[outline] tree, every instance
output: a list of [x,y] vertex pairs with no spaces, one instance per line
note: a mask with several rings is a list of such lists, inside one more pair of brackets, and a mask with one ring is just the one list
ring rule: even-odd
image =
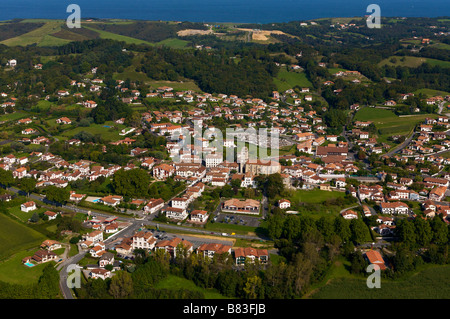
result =
[[109,292],[115,299],[124,298],[126,298],[132,295],[133,291],[133,282],[130,273],[123,271],[119,271],[121,272],[116,273],[116,275],[112,277]]
[[351,235],[351,239],[355,244],[359,244],[364,242],[365,241],[366,241],[368,229],[366,225],[363,221],[358,218],[359,219],[352,219],[350,223]]
[[269,215],[268,220],[268,225],[269,237],[274,240],[280,238],[283,232],[284,217],[281,213],[279,214],[273,214]]
[[58,295],[59,291],[59,273],[53,265],[50,264],[45,267],[37,285],[38,294],[38,298],[49,299],[54,299]]
[[57,202],[58,203],[65,204],[67,200],[68,200],[70,196],[70,191],[66,188],[60,188],[52,185],[47,187],[46,187],[45,191],[46,197],[49,201]]
[[26,193],[28,197],[28,195],[35,189],[36,184],[36,180],[33,178],[22,178],[19,185],[20,189]]
[[358,252],[352,253],[350,258],[351,264],[351,272],[357,274],[363,273],[365,271],[367,264],[363,257],[361,252],[360,251],[356,251]]
[[34,212],[32,216],[29,220],[31,222],[35,223],[39,221],[39,214],[38,216],[37,212]]
[[260,277],[256,276],[248,277],[243,290],[245,293],[245,298],[248,299],[256,299],[260,297],[262,286],[262,281]]
[[234,188],[240,188],[241,186],[241,180],[239,179],[233,179],[230,183],[231,187]]
[[339,236],[344,243],[350,240],[352,233],[351,235],[350,225],[349,221],[339,216],[335,218],[334,225],[334,229],[335,233]]
[[150,176],[147,171],[137,168],[130,170],[126,171],[123,169],[118,170],[114,175],[112,182],[112,186],[115,193],[120,195],[132,197],[143,197],[147,196],[150,182]]
[[433,236],[432,233],[431,227],[428,221],[425,220],[421,218],[415,218],[413,222],[415,229],[417,237],[417,243],[422,247],[428,247],[431,242]]
[[438,216],[434,218],[433,218],[431,222],[430,222],[432,229],[433,237],[431,241],[437,245],[445,245],[448,241],[448,227],[442,219]]
[[0,183],[7,187],[10,187],[14,182],[14,178],[12,172],[13,171],[7,171],[1,168],[0,169]]
[[408,245],[412,248],[416,243],[416,233],[414,225],[412,222],[406,219],[399,219],[396,223],[396,232],[401,242]]

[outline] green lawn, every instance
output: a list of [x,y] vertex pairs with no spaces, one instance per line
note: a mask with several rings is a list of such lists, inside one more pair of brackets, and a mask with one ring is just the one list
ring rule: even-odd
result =
[[291,208],[288,210],[297,211],[300,215],[304,215],[316,219],[323,217],[334,217],[338,215],[341,210],[347,207],[351,207],[358,204],[344,200],[345,192],[330,191],[326,191],[318,189],[313,190],[299,190],[293,191],[290,195],[283,197],[291,201]]
[[143,44],[152,45],[152,43],[142,40],[130,37],[117,34],[102,30],[98,28],[90,26],[87,26],[86,23],[83,23],[83,27],[85,28],[99,33],[101,39],[110,39],[119,41],[123,41],[130,44]]
[[[29,267],[22,264],[22,259],[28,256],[32,256],[38,249],[37,245],[35,249],[25,250],[18,252],[13,256],[7,260],[0,262],[0,281],[5,282],[16,284],[30,284],[37,283],[37,281],[41,275],[43,270],[48,264],[46,263],[40,264],[33,267]],[[55,262],[50,262],[53,264]]]
[[26,212],[21,211],[20,206],[21,205],[9,208],[8,207],[8,212],[13,215],[15,216],[23,222],[26,223],[32,216],[35,212],[38,214],[44,212],[48,210],[48,209],[42,207],[35,210],[34,211]]
[[422,88],[415,91],[415,92],[413,93],[417,95],[421,93],[427,96],[428,97],[438,96],[438,95],[442,96],[449,95],[450,93],[448,92],[436,90],[426,88]]
[[444,61],[435,59],[427,58],[426,60],[426,64],[427,63],[434,66],[437,65],[438,65],[445,68],[450,68],[450,61]]
[[296,86],[303,87],[312,87],[312,83],[308,80],[304,72],[288,71],[282,68],[274,79],[274,82],[276,86],[278,91],[283,92]]
[[344,276],[335,275],[329,283],[312,294],[311,298],[316,299],[448,299],[450,291],[450,286],[448,283],[448,275],[450,271],[450,266],[440,266],[430,267],[411,276],[402,280],[393,281],[381,278],[381,288],[375,288],[371,289],[367,287],[365,278],[349,276],[345,273]]
[[[123,125],[117,124],[112,121],[108,121],[103,124],[92,124],[88,127],[79,127],[63,132],[60,136],[70,138],[81,131],[85,131],[90,133],[94,135],[99,134],[106,140],[114,141],[125,138],[125,136],[120,136],[119,133],[127,126]],[[119,128],[117,129],[111,128],[113,126]],[[110,125],[111,127],[106,127]]]
[[328,72],[332,75],[333,75],[338,72],[342,71],[346,72],[344,71],[348,71],[347,69],[339,68],[328,68]]
[[172,289],[170,290],[187,289],[193,291],[198,291],[203,293],[206,299],[230,299],[220,294],[216,289],[207,289],[196,286],[192,281],[184,278],[173,275],[169,275],[168,277],[162,280],[155,285],[155,289]]
[[0,43],[10,46],[24,46],[29,45],[36,44],[40,46],[43,42],[46,45],[57,45],[64,44],[60,41],[66,41],[49,35],[59,31],[60,31],[63,21],[59,20],[47,20],[49,21],[39,20],[46,23],[41,27],[25,34],[9,39],[3,41]]
[[378,141],[382,142],[386,142],[388,137],[394,135],[408,135],[417,124],[423,121],[426,117],[431,117],[435,118],[437,114],[423,114],[399,117],[392,110],[365,107],[359,110],[355,116],[355,121],[373,121],[375,125],[380,131],[380,135]]
[[170,47],[175,49],[179,49],[186,48],[186,47],[189,42],[185,40],[183,40],[176,38],[169,38],[156,43],[157,46],[165,46]]
[[0,117],[0,121],[13,121],[18,120],[22,118],[25,118],[31,116],[27,113],[22,111],[16,111],[16,112],[8,114],[1,115]]
[[40,233],[34,230],[29,228],[17,221],[12,219],[7,216],[0,214],[0,259],[7,257],[16,252],[21,250],[28,249],[32,247],[39,246],[46,238]]
[[[415,57],[411,56],[391,56],[387,58],[378,63],[378,66],[382,66],[386,65],[393,66],[404,66],[414,68],[419,66],[427,60],[426,58]],[[395,58],[395,62],[392,62],[391,59]],[[400,61],[403,59],[405,61]]]
[[450,50],[450,45],[445,43],[435,43],[437,44],[433,44],[432,46],[437,48],[439,49],[443,49]]
[[38,44],[39,47],[43,47],[48,46],[48,47],[55,46],[59,46],[64,45],[72,41],[70,40],[60,38],[50,35],[45,35]]
[[296,190],[293,196],[290,198],[291,202],[299,202],[310,203],[321,203],[329,199],[339,198],[340,197],[344,197],[346,193],[342,192],[332,191],[325,191],[317,189],[313,189],[315,190]]

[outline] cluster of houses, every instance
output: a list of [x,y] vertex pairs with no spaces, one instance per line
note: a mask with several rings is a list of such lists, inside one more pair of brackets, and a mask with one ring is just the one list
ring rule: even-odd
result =
[[62,244],[60,242],[53,240],[45,240],[40,246],[39,250],[35,252],[33,256],[28,256],[22,259],[22,263],[29,266],[37,264],[45,263],[51,261],[56,261],[60,259],[60,256],[53,251],[57,250],[62,248]]

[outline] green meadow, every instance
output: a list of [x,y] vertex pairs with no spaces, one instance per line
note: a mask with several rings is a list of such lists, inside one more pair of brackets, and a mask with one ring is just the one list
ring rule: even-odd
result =
[[8,259],[0,263],[0,281],[15,284],[31,284],[36,283],[41,275],[43,270],[47,265],[47,263],[36,265],[32,267],[25,266],[22,262],[22,259],[28,256],[32,256],[38,249],[37,245],[34,249],[24,250],[17,253]]
[[366,278],[358,277],[350,275],[347,269],[345,269],[345,265],[341,264],[333,270],[334,274],[327,279],[327,283],[322,287],[310,293],[309,297],[313,299],[448,299],[450,288],[448,276],[450,270],[450,266],[434,266],[427,268],[401,280],[390,280],[381,278],[381,288],[368,288],[366,284]]
[[391,110],[366,107],[358,111],[355,116],[355,121],[372,121],[380,132],[379,141],[386,142],[388,137],[394,135],[407,135],[414,129],[415,125],[421,122],[428,117],[436,117],[436,114],[423,114],[399,117]]
[[32,229],[25,226],[25,225],[2,214],[0,214],[0,260],[7,257],[16,252],[22,250],[31,248],[40,245],[45,238],[42,234]]
[[303,72],[290,71],[284,70],[280,70],[276,77],[274,78],[274,82],[276,86],[278,91],[283,92],[296,86],[303,87],[312,87],[312,83],[308,80],[306,74]]
[[345,197],[345,192],[332,191],[328,191],[316,189],[312,190],[296,190],[291,198],[290,196],[291,201],[309,203],[321,203],[327,200],[336,198]]
[[23,46],[35,44],[40,45],[43,43],[46,45],[58,45],[62,44],[63,39],[49,36],[52,34],[61,31],[62,21],[56,20],[51,20],[47,21],[40,21],[46,23],[41,27],[25,34],[9,39],[3,41],[0,43],[10,46]]
[[92,124],[88,127],[77,127],[73,129],[65,131],[60,135],[63,139],[67,138],[68,139],[72,138],[74,135],[82,131],[88,132],[94,135],[100,134],[105,140],[114,141],[125,138],[127,136],[120,136],[121,130],[127,127],[125,125],[117,124],[112,121],[108,121],[103,124]]

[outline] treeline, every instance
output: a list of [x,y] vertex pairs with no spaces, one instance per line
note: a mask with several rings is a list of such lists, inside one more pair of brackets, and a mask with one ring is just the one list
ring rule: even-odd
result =
[[170,38],[177,37],[177,31],[188,29],[206,30],[208,28],[201,23],[187,22],[177,23],[148,21],[140,21],[127,24],[114,24],[106,23],[104,24],[98,23],[91,25],[97,29],[110,32],[143,40],[151,42],[158,42]]
[[3,22],[0,26],[0,41],[1,41],[19,36],[26,33],[30,32],[44,25],[44,23],[40,23],[36,22],[32,23],[22,23],[19,21],[14,20],[10,22]]

